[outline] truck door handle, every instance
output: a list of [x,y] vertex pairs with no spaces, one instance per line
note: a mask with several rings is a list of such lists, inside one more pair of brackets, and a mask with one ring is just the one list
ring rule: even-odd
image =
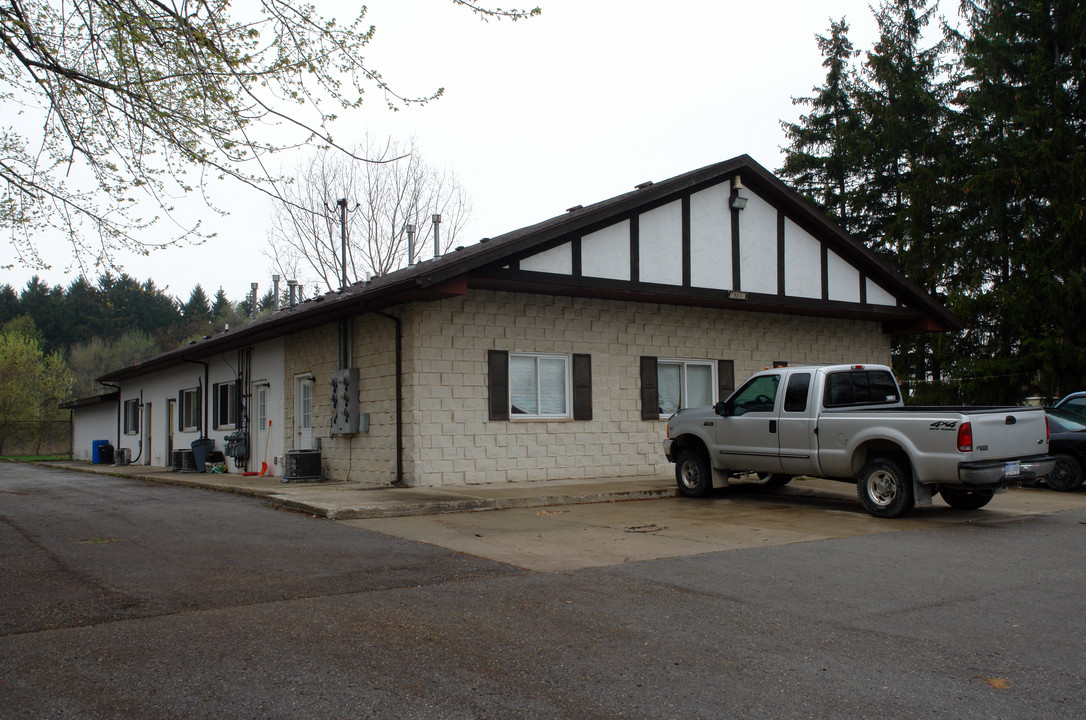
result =
[[769,432],[772,433],[776,433],[777,431],[777,421],[775,420],[770,420],[769,423]]

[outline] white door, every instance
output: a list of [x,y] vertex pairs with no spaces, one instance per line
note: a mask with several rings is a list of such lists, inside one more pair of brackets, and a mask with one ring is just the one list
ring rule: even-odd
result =
[[270,439],[270,429],[268,425],[267,405],[268,397],[268,384],[257,384],[255,388],[256,417],[252,437],[252,444],[250,448],[250,469],[258,469],[268,461],[268,447]]
[[295,441],[294,450],[308,450],[313,449],[313,442],[312,425],[313,395],[314,381],[312,377],[304,377],[298,379],[296,387],[295,404]]

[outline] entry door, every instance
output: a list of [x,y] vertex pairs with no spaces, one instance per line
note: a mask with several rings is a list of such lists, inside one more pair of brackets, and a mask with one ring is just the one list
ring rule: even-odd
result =
[[270,436],[270,430],[268,426],[267,405],[269,385],[259,383],[255,388],[256,417],[250,454],[250,467],[259,468],[262,463],[267,462],[268,447]]
[[716,423],[717,438],[722,457],[717,459],[725,468],[758,472],[781,472],[777,411],[781,375],[774,374],[761,376],[751,379],[726,402],[726,416]]
[[142,450],[144,454],[141,460],[142,464],[146,465],[150,465],[153,452],[152,433],[152,421],[153,415],[151,402],[146,402],[144,409],[144,424],[145,432]]
[[308,450],[313,449],[313,436],[312,431],[313,413],[313,396],[314,380],[310,377],[298,378],[296,389],[295,402],[295,450]]

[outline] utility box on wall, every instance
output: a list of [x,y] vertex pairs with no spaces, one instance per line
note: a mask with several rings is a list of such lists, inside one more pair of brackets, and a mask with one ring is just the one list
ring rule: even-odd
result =
[[361,416],[358,405],[359,392],[358,385],[359,373],[356,368],[334,370],[330,378],[332,413],[331,431],[333,435],[345,435],[359,433]]

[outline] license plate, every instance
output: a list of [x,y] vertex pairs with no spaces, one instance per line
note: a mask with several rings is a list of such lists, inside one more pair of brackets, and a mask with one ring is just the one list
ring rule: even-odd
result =
[[1005,476],[1010,477],[1017,476],[1021,474],[1020,465],[1020,461],[1005,462]]

